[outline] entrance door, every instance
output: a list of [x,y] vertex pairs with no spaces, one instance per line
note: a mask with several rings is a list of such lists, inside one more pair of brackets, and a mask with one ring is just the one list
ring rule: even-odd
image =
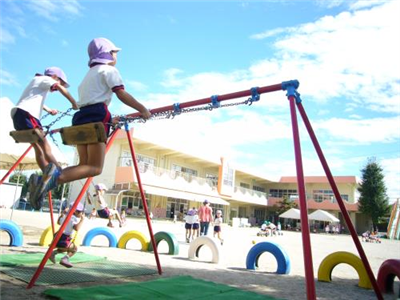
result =
[[173,219],[175,214],[175,203],[168,203],[167,206],[167,213],[166,217],[169,218]]

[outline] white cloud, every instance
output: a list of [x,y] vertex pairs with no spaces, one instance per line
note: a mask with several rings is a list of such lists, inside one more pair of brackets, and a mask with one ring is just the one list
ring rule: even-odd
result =
[[14,35],[13,35],[6,29],[2,27],[0,27],[1,45],[2,47],[5,44],[13,44],[15,43],[15,39]]
[[126,80],[127,85],[133,89],[135,93],[135,91],[136,91],[140,92],[145,91],[148,89],[148,86],[138,81],[130,80]]
[[16,79],[14,75],[4,70],[0,69],[0,85],[17,86],[19,86],[19,84]]
[[59,21],[60,18],[66,16],[64,15],[71,16],[79,16],[83,8],[77,0],[67,0],[56,2],[49,0],[28,0],[27,3],[27,7],[34,12],[39,16],[53,22]]
[[[390,1],[372,9],[352,12],[344,12],[336,16],[326,16],[313,23],[309,23],[298,26],[295,31],[291,28],[274,29],[274,32],[286,32],[287,34],[276,41],[274,45],[278,51],[277,57],[261,63],[267,66],[276,66],[280,71],[280,76],[296,76],[301,82],[301,93],[318,101],[323,102],[332,97],[348,97],[359,106],[365,106],[369,109],[375,111],[400,113],[399,99],[395,96],[400,87],[398,71],[400,67],[400,38],[400,20],[397,16],[400,9],[400,1]],[[257,70],[257,66],[253,66],[253,70]],[[266,77],[268,71],[264,71]],[[267,31],[265,35],[270,36]]]
[[393,202],[397,199],[400,198],[400,158],[392,158],[390,159],[385,159],[381,160],[380,164],[381,164],[385,178],[385,185],[386,183],[388,197],[390,198],[389,202]]
[[380,118],[356,120],[332,118],[333,119],[313,121],[313,125],[316,130],[325,131],[332,138],[340,140],[366,144],[373,143],[389,143],[399,141],[400,137],[399,130],[400,116],[396,117],[388,118]]

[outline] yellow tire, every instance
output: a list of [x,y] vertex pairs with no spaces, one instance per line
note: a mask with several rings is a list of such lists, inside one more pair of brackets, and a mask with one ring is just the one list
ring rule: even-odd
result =
[[[52,228],[53,227],[49,226],[43,232],[40,238],[39,245],[42,246],[48,246],[52,243],[53,239],[53,235]],[[82,238],[80,234],[79,233],[75,233],[74,243],[76,246],[80,246],[82,243]],[[55,231],[57,232],[60,227],[58,224],[55,224]]]
[[133,230],[125,233],[120,237],[117,247],[119,248],[126,249],[126,246],[129,240],[134,239],[138,239],[142,246],[142,251],[146,251],[148,250],[149,242],[150,242],[142,233],[138,231]]
[[332,280],[332,271],[338,264],[343,263],[347,264],[353,267],[357,272],[359,277],[359,281],[358,286],[364,288],[368,289],[372,289],[372,285],[368,276],[368,274],[364,266],[362,261],[359,257],[352,253],[343,251],[338,251],[340,252],[335,252],[331,254],[324,258],[319,267],[318,272],[318,281],[331,282]]

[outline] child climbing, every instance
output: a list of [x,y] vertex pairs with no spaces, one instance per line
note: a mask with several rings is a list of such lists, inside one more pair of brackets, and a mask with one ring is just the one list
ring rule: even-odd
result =
[[[49,92],[59,91],[71,104],[73,109],[79,109],[76,102],[67,89],[69,86],[65,73],[59,67],[50,67],[45,69],[44,75],[37,73],[27,86],[21,96],[16,106],[11,109],[11,117],[13,121],[14,127],[17,131],[37,128],[43,132],[43,129],[40,120],[43,110],[52,115],[56,115],[59,111],[47,107],[44,103]],[[43,171],[50,164],[60,167],[51,150],[51,146],[45,137],[40,142],[32,143],[35,153],[35,158],[39,168]],[[31,195],[40,180],[39,175],[34,173],[30,178],[28,190]],[[29,197],[31,205],[34,209],[40,209],[43,204],[32,201],[33,197]]]
[[[73,237],[75,232],[79,231],[82,226],[84,219],[84,207],[82,203],[79,203],[75,211],[64,230],[64,231],[56,245],[57,250],[56,248],[52,253],[49,259],[52,263],[56,264],[56,255],[60,253],[66,253],[66,255],[60,260],[60,264],[68,268],[74,267],[69,260],[77,251],[77,246],[74,242]],[[65,220],[69,209],[63,211],[58,220],[58,224],[61,225],[63,224]]]
[[[107,135],[109,134],[111,121],[111,115],[108,110],[108,106],[111,102],[113,93],[126,105],[140,112],[143,119],[147,119],[151,117],[150,111],[126,91],[119,71],[115,67],[117,60],[117,54],[121,49],[117,47],[109,40],[105,38],[95,38],[90,42],[88,47],[89,63],[89,70],[79,87],[79,110],[74,116],[72,122],[73,126],[96,122],[102,122]],[[62,170],[55,163],[50,163],[43,172],[43,177],[37,185],[33,192],[33,202],[37,207],[41,207],[42,198],[46,193],[54,188],[58,185],[76,180],[99,175],[103,169],[106,145],[103,143],[96,143],[92,144],[87,144],[77,145],[77,149],[79,156],[79,165],[68,167]]]

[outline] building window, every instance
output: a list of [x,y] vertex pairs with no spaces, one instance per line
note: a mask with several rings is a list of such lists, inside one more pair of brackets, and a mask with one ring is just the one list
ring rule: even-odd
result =
[[[337,203],[337,201],[332,190],[313,190],[313,199],[317,202],[329,201],[333,203]],[[346,201],[348,201],[349,196],[345,194],[341,194],[341,198]]]
[[290,199],[298,196],[297,190],[293,189],[270,189],[270,195],[271,197],[282,198],[285,196],[286,196]]
[[206,174],[206,179],[210,180],[208,181],[211,182],[213,187],[219,186],[218,185],[218,176],[211,174]]
[[240,182],[240,187],[248,189],[250,189],[250,185],[246,183]]
[[[138,154],[137,153],[136,158],[138,165],[139,171],[142,173],[146,172],[149,168],[151,170],[155,167],[156,161],[156,159]],[[121,156],[120,159],[120,166],[123,167],[129,166],[133,166],[133,164],[131,154],[129,151],[123,151]]]
[[197,176],[197,170],[195,170],[188,168],[176,165],[172,165],[172,170],[176,172],[177,173],[189,175],[189,177],[193,176]]
[[[125,209],[127,214],[130,215],[142,215],[143,213],[143,206],[141,196],[139,192],[131,192],[129,191],[124,193],[122,196],[121,203],[121,210]],[[150,208],[150,201],[151,197],[149,194],[145,194],[145,196],[148,208]]]
[[253,185],[253,190],[265,193],[265,188]]

